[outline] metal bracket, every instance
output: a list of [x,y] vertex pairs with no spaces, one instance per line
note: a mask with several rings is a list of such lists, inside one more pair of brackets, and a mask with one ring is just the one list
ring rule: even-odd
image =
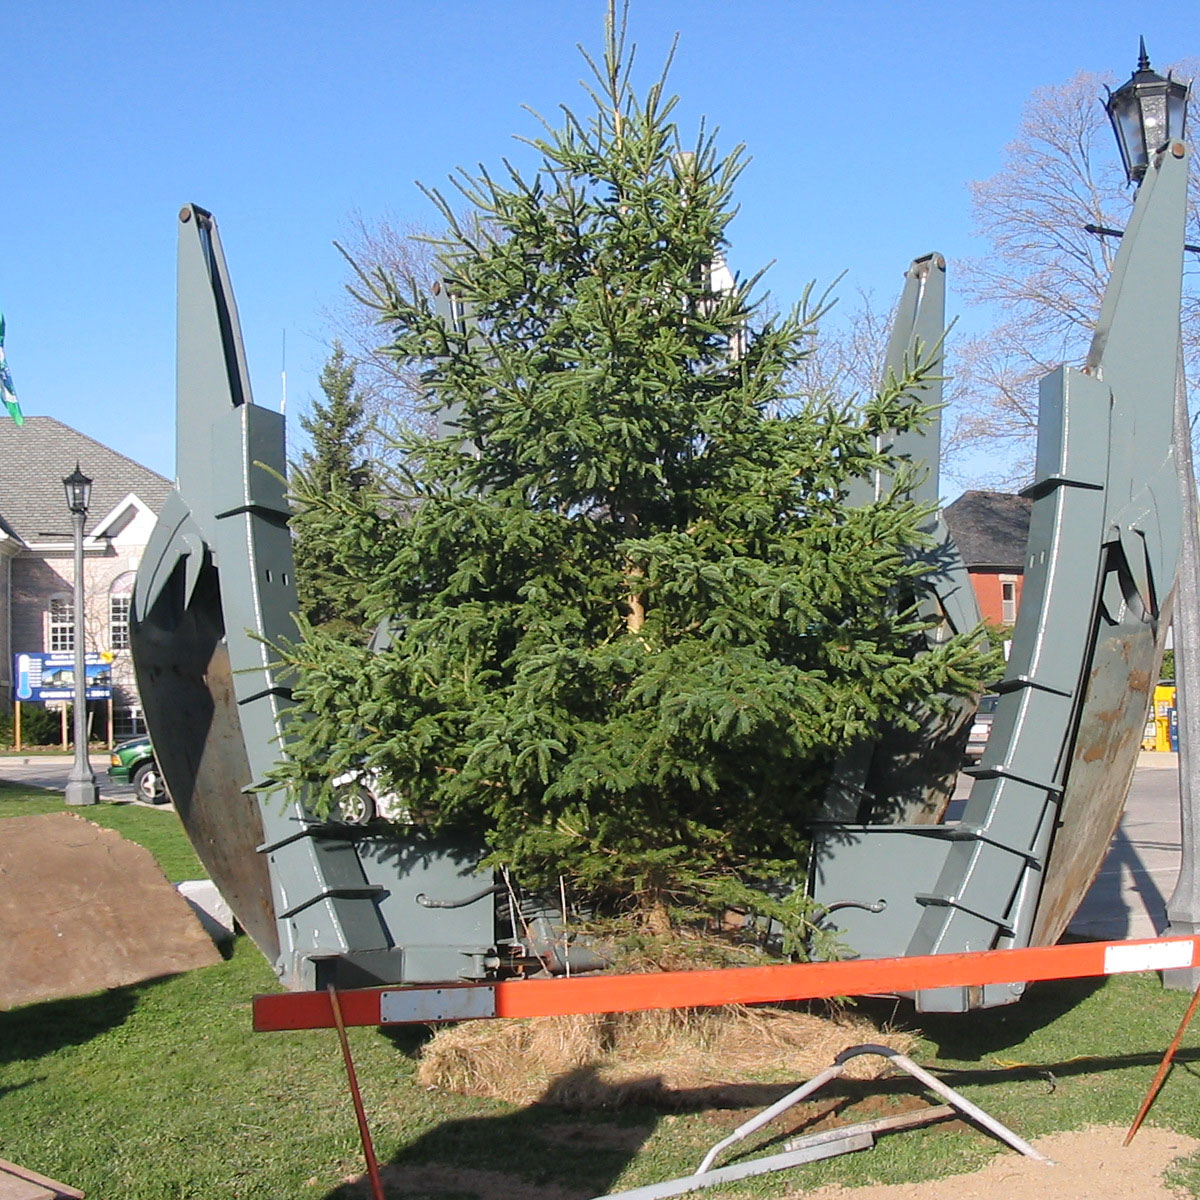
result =
[[[931,374],[913,392],[911,402],[933,410],[923,428],[877,436],[877,446],[909,465],[913,473],[911,498],[933,510],[922,531],[932,544],[910,550],[910,557],[924,559],[929,569],[915,596],[918,612],[930,624],[925,643],[931,647],[951,635],[965,633],[981,626],[981,617],[967,570],[941,516],[935,512],[939,503],[940,416],[944,386],[940,373],[945,327],[945,259],[933,252],[914,260],[907,270],[885,357],[880,387],[907,376],[918,365],[928,365]],[[948,806],[974,706],[966,700],[950,702],[945,714],[916,713],[920,726],[916,731],[886,726],[842,755],[836,764],[822,813],[822,820],[916,824],[936,824]],[[846,505],[862,506],[884,499],[893,483],[878,471],[869,479],[860,479],[847,488]]]
[[303,987],[317,975],[387,982],[439,980],[461,973],[461,955],[479,956],[494,938],[494,921],[484,905],[468,913],[422,910],[412,894],[458,895],[491,883],[491,874],[476,871],[480,849],[423,836],[350,835],[346,827],[318,820],[304,803],[264,786],[286,743],[285,716],[292,694],[278,672],[276,645],[295,636],[296,591],[290,538],[283,415],[253,404],[232,286],[214,218],[191,204],[178,215],[177,485],[162,512],[139,571],[131,617],[131,637],[140,692],[160,766],[192,843],[240,922],[290,987]]
[[[888,1046],[860,1043],[841,1052],[830,1067],[738,1127],[709,1150],[693,1175],[604,1196],[596,1200],[657,1200],[795,1166],[799,1164],[873,1146],[876,1133],[942,1119],[958,1111],[1025,1156],[1051,1166],[1054,1162],[990,1115],[904,1055]],[[905,1118],[887,1118],[785,1141],[783,1152],[717,1170],[713,1165],[721,1154],[843,1074],[849,1062],[863,1054],[883,1056],[949,1103]]]

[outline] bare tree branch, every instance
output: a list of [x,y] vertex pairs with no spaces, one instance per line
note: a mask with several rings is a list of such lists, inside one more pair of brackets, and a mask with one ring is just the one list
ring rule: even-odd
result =
[[388,353],[389,330],[362,284],[373,278],[384,278],[407,291],[429,291],[438,275],[433,234],[417,225],[387,215],[371,223],[360,211],[351,215],[349,233],[340,245],[353,267],[341,302],[325,312],[334,339],[342,342],[372,429],[364,443],[371,458],[387,462],[393,437],[400,429],[413,428],[430,433],[434,420],[425,408],[426,392],[419,368]]
[[[1066,83],[1036,90],[1026,107],[1016,139],[1007,147],[1003,168],[994,176],[971,185],[976,231],[990,243],[987,256],[956,264],[968,298],[997,312],[996,326],[958,348],[960,410],[956,414],[954,449],[959,456],[986,451],[999,466],[985,482],[1013,486],[1031,478],[1037,423],[1038,381],[1054,365],[1083,362],[1118,246],[1117,241],[1086,232],[1084,225],[1123,229],[1135,194],[1126,184],[1101,99],[1107,79],[1082,72]],[[1195,259],[1185,261],[1183,320],[1185,359],[1192,379],[1200,362],[1200,293]],[[1189,186],[1189,241],[1196,242],[1200,204],[1200,179],[1194,169]],[[1190,101],[1192,128],[1200,114],[1196,98]],[[1184,63],[1174,71],[1184,79],[1195,73]]]

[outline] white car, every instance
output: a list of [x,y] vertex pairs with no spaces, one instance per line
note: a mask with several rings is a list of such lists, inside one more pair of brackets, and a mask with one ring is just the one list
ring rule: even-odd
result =
[[346,772],[332,780],[336,802],[329,818],[346,824],[365,825],[377,818],[398,822],[411,822],[413,818],[410,811],[398,794],[384,785],[378,772],[371,770]]

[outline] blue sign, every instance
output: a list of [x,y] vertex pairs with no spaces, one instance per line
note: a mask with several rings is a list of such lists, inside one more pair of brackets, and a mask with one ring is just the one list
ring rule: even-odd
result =
[[[75,667],[73,653],[28,652],[14,655],[14,698],[20,702],[74,701]],[[109,653],[88,653],[85,658],[87,700],[103,700],[112,698],[112,666],[113,656]]]

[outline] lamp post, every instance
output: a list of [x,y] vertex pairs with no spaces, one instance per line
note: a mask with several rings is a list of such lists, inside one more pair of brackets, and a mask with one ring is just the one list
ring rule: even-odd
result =
[[[1200,933],[1200,845],[1200,776],[1200,704],[1194,703],[1193,689],[1200,681],[1200,537],[1198,533],[1196,489],[1182,352],[1177,367],[1173,436],[1179,481],[1182,518],[1177,589],[1173,616],[1179,737],[1179,781],[1181,828],[1181,859],[1177,884],[1166,906],[1167,934],[1187,937]],[[1111,121],[1129,182],[1140,186],[1153,155],[1171,141],[1183,141],[1189,86],[1151,70],[1143,38],[1140,44],[1138,68],[1127,82],[1109,95],[1104,105]],[[1164,987],[1192,991],[1200,984],[1200,969],[1186,968],[1162,972]]]
[[1113,127],[1128,180],[1140,184],[1148,168],[1151,155],[1173,140],[1182,140],[1185,126],[1189,85],[1173,79],[1169,73],[1165,78],[1151,69],[1143,37],[1140,41],[1138,66],[1127,82],[1106,97],[1105,108]]
[[74,760],[65,791],[65,804],[79,806],[96,804],[98,800],[97,784],[88,757],[86,698],[87,689],[84,627],[84,604],[85,600],[83,538],[85,521],[89,505],[92,480],[83,474],[77,462],[74,472],[62,480],[73,525],[74,573]]

